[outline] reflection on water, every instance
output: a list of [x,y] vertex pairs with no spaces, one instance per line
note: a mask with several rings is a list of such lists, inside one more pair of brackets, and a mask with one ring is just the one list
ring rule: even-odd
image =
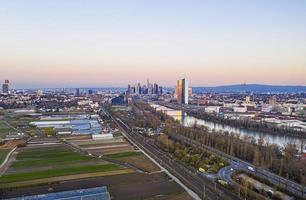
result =
[[279,145],[280,146],[285,146],[285,145],[290,143],[292,144],[296,144],[299,149],[303,140],[305,144],[305,139],[292,136],[288,136],[272,134],[255,131],[248,130],[227,125],[224,125],[200,119],[190,116],[186,113],[180,110],[174,110],[166,107],[153,104],[150,105],[160,111],[162,111],[171,116],[175,119],[179,121],[185,126],[193,126],[196,122],[196,124],[205,126],[209,128],[211,130],[227,132],[231,133],[231,132],[240,134],[242,137],[245,136],[250,136],[255,137],[256,141],[261,138],[267,143],[267,142]]

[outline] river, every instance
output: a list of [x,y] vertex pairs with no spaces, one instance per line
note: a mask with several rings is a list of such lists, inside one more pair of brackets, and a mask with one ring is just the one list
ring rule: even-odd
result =
[[[300,147],[303,141],[305,142],[306,138],[301,138],[292,136],[280,135],[269,133],[249,130],[242,128],[237,128],[232,126],[219,124],[220,123],[216,123],[201,119],[196,118],[188,115],[187,113],[180,110],[176,110],[166,107],[154,104],[151,104],[152,108],[153,107],[157,110],[165,112],[167,114],[175,119],[179,121],[185,126],[193,126],[196,122],[198,125],[202,125],[210,129],[211,130],[227,132],[231,133],[231,132],[239,134],[243,137],[244,136],[250,136],[255,137],[256,141],[261,138],[267,143],[268,142],[271,144],[275,144],[280,146],[283,147],[287,144],[296,144],[297,148],[300,149]],[[304,150],[306,146],[306,145],[304,145]]]

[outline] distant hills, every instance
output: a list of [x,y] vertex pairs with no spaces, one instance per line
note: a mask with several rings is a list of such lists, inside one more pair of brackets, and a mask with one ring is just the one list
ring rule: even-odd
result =
[[194,93],[204,93],[208,92],[225,93],[243,93],[247,92],[260,93],[299,93],[306,92],[306,86],[292,86],[286,85],[282,86],[278,85],[272,85],[252,84],[238,84],[236,85],[230,85],[211,87],[194,87],[192,88]]

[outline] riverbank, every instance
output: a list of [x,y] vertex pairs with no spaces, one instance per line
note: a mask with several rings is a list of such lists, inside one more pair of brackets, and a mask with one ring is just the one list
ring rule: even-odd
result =
[[175,107],[168,107],[160,105],[155,104],[151,104],[156,109],[164,112],[180,122],[185,126],[192,126],[195,124],[204,126],[208,128],[214,132],[225,132],[238,134],[242,137],[246,137],[253,138],[257,143],[260,139],[263,143],[275,144],[281,147],[285,147],[288,144],[294,144],[300,150],[302,145],[305,152],[305,139],[301,137],[292,136],[292,135],[281,134],[277,134],[265,132],[256,131],[243,128],[240,128],[228,125],[217,123],[202,119],[200,119],[185,112],[181,110],[173,109]]
[[265,133],[272,134],[280,135],[297,137],[301,138],[305,138],[306,136],[306,132],[302,131],[297,131],[289,129],[281,128],[271,124],[264,122],[259,123],[255,121],[247,120],[233,120],[229,119],[221,118],[217,116],[208,114],[204,112],[186,111],[188,110],[184,111],[191,116],[201,119],[220,124],[225,125],[232,126],[236,128],[249,130],[250,131],[256,131]]
[[233,120],[229,119],[221,118],[215,115],[209,114],[202,110],[197,109],[196,111],[188,109],[181,105],[173,105],[168,104],[163,106],[176,110],[181,110],[185,112],[189,115],[196,118],[208,121],[213,123],[230,126],[234,127],[238,129],[243,129],[251,131],[261,132],[262,133],[280,135],[285,136],[289,136],[301,138],[305,138],[306,136],[306,131],[301,131],[293,130],[289,128],[282,128],[277,126],[270,123],[265,122],[259,123],[255,121],[247,120]]

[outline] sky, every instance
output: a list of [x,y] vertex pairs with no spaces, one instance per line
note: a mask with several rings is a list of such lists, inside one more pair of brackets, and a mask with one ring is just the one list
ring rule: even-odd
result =
[[210,86],[245,83],[251,83],[285,85],[306,85],[306,0],[300,0],[183,0],[114,0],[110,1],[98,0],[26,0],[9,0],[0,2],[0,82],[9,79],[13,88],[70,87],[94,87],[125,86],[129,83],[144,82],[148,79],[165,86],[174,86],[177,80],[183,77],[188,78],[191,86]]

